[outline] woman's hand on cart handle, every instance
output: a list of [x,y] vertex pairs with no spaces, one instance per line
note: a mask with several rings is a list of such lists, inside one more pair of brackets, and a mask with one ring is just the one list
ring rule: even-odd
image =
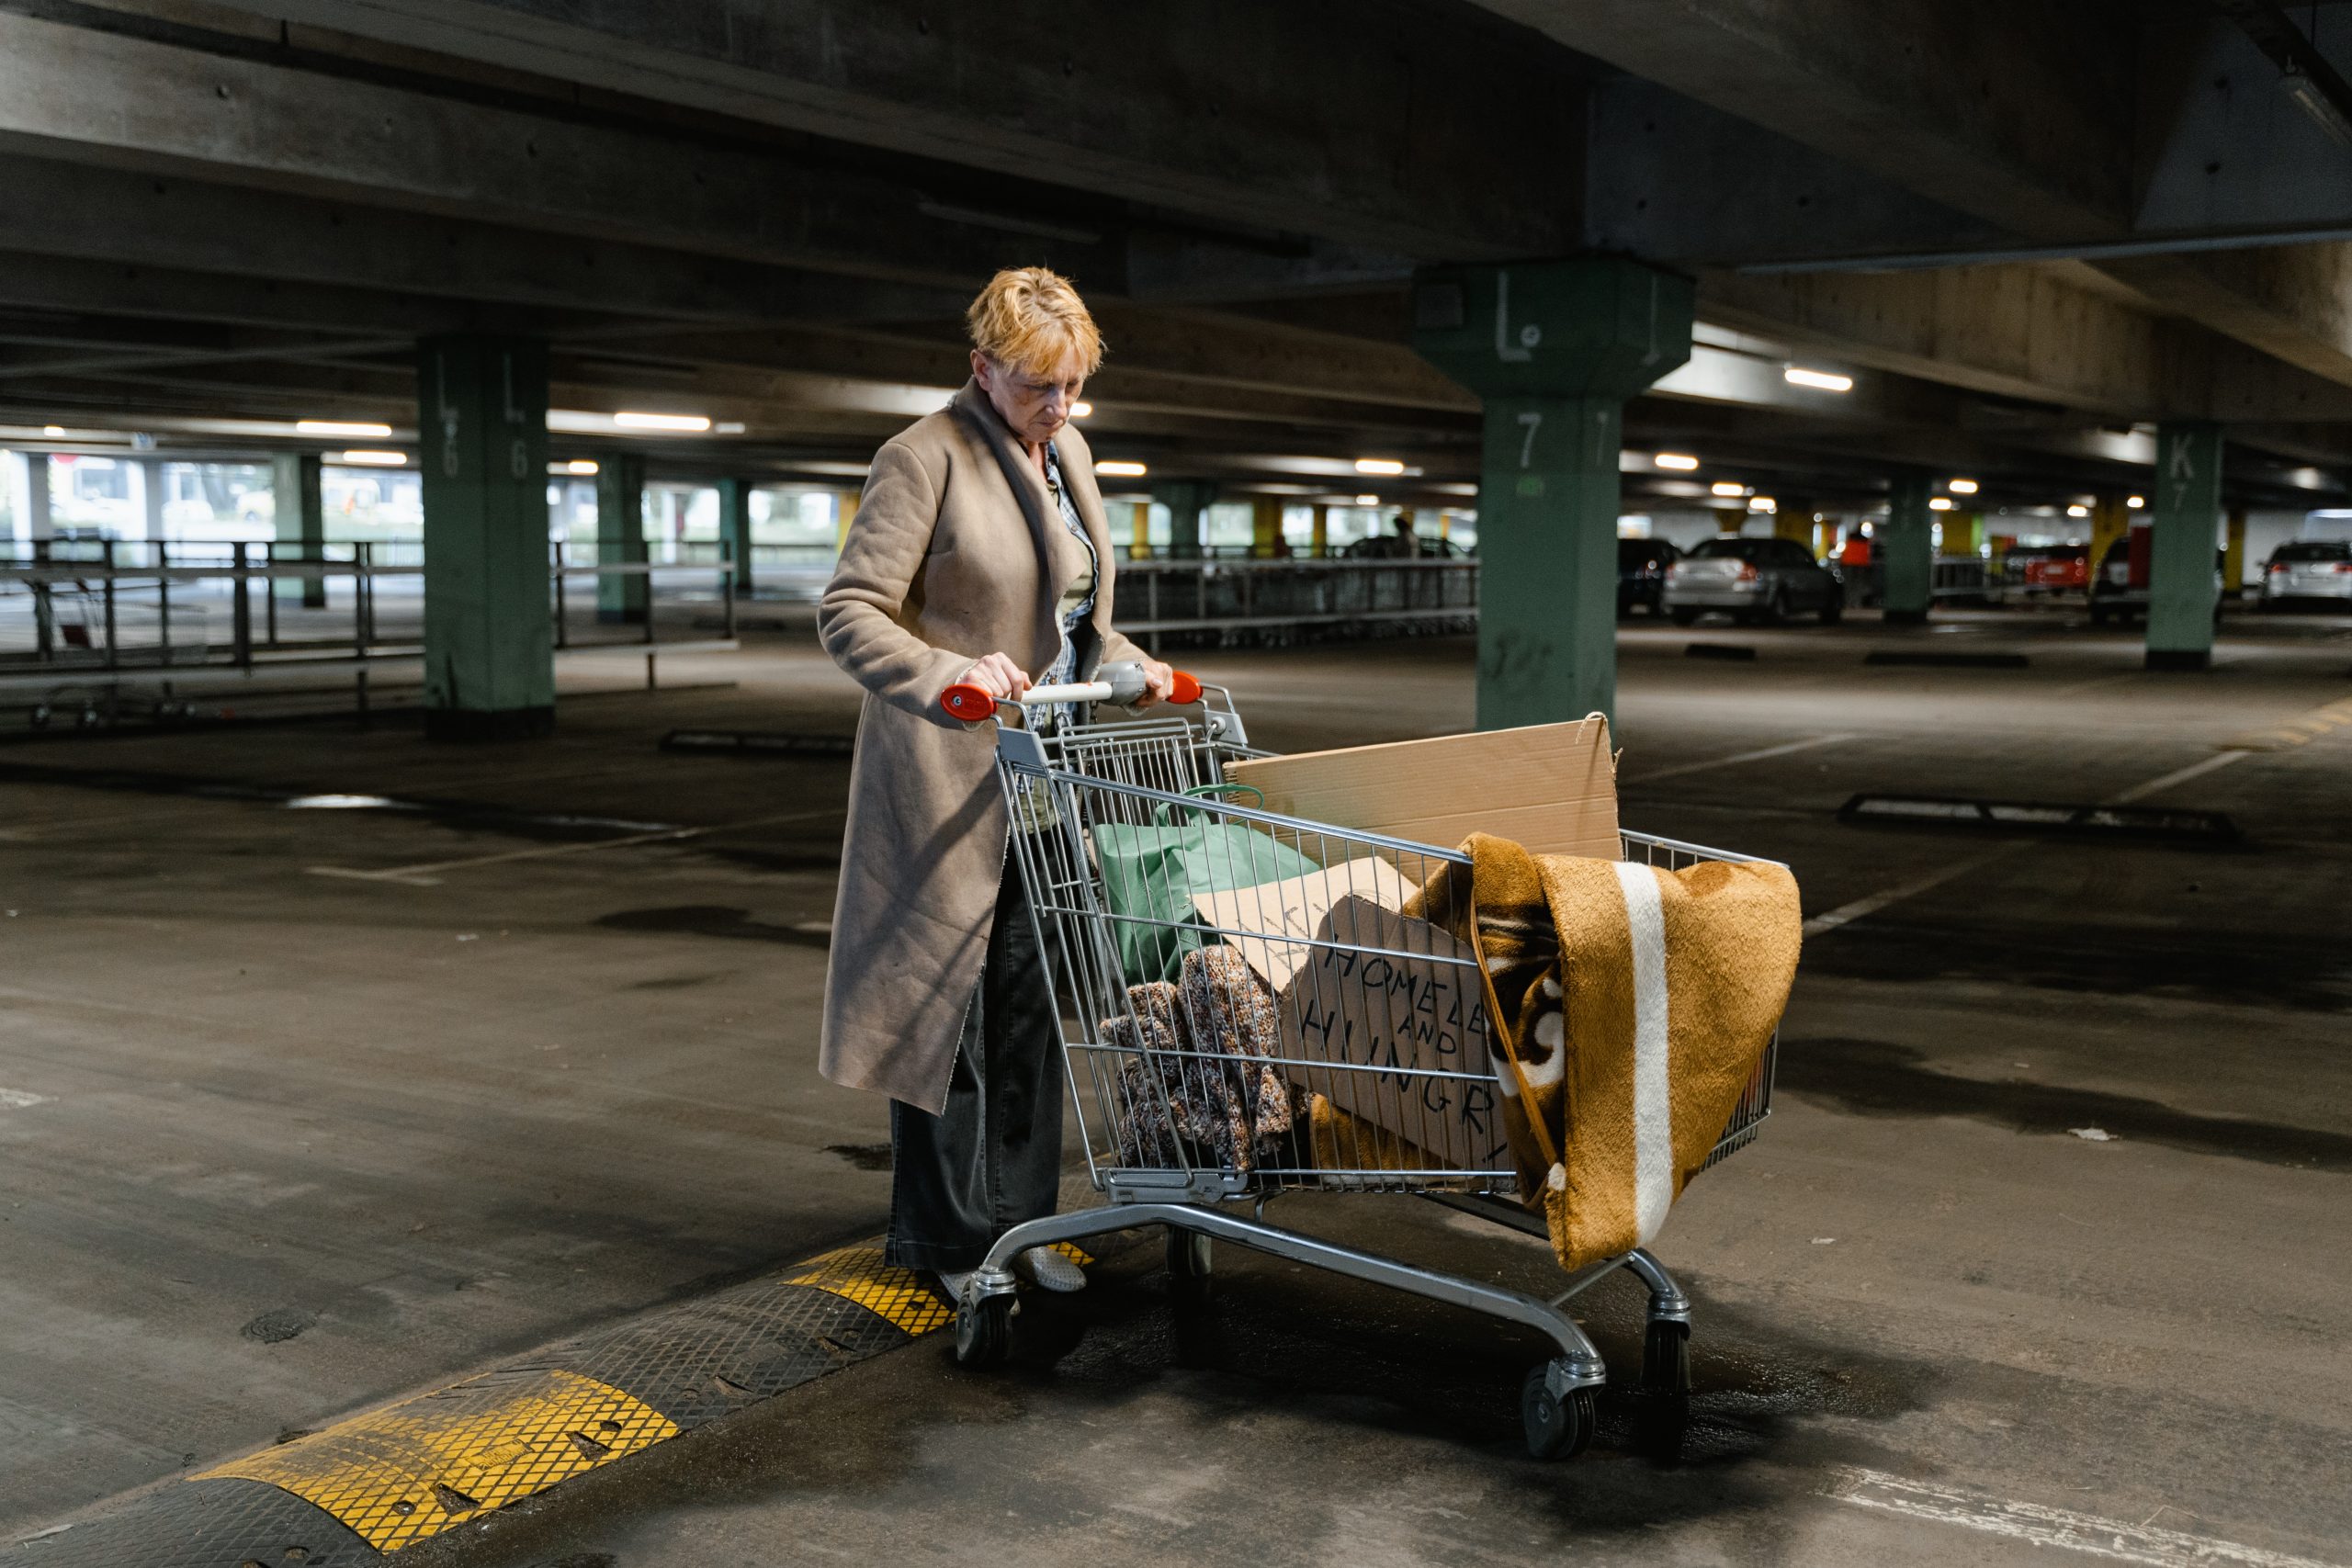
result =
[[1197,682],[1188,676],[1182,678],[1192,687],[1191,697],[1177,698],[1178,672],[1166,663],[1147,658],[1139,660],[1147,690],[1132,705],[1136,709],[1148,708],[1166,701],[1198,701]]
[[997,702],[1017,700],[1033,685],[1027,674],[1003,652],[996,651],[978,660],[942,693],[941,706],[952,716],[970,723],[993,716]]

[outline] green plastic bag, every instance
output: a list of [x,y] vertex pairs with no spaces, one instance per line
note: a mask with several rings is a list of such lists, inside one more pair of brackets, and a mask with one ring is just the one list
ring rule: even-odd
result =
[[[1091,833],[1109,913],[1117,918],[1111,921],[1122,971],[1129,985],[1176,980],[1184,954],[1202,946],[1202,932],[1191,895],[1254,886],[1266,882],[1314,874],[1321,869],[1313,860],[1247,825],[1199,818],[1174,824],[1163,807],[1151,825],[1096,824]],[[1251,786],[1208,786],[1195,793]]]

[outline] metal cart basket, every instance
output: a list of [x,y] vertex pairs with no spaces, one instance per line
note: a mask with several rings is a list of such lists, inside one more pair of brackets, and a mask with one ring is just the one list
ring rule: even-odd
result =
[[[1016,1300],[1012,1261],[1023,1250],[1153,1224],[1167,1227],[1168,1265],[1181,1290],[1205,1288],[1214,1238],[1487,1314],[1549,1335],[1559,1353],[1527,1375],[1521,1404],[1530,1451],[1545,1458],[1577,1452],[1591,1437],[1604,1360],[1566,1308],[1571,1298],[1622,1268],[1649,1291],[1643,1388],[1677,1399],[1688,1393],[1689,1298],[1645,1249],[1575,1272],[1550,1301],[1334,1244],[1265,1223],[1267,1201],[1295,1189],[1419,1195],[1540,1236],[1545,1226],[1518,1202],[1519,1177],[1496,1120],[1498,1085],[1484,1034],[1476,961],[1428,925],[1374,914],[1469,859],[1454,851],[1265,812],[1224,778],[1227,761],[1255,755],[1229,694],[1179,674],[1176,707],[1136,719],[1033,728],[1012,715],[1079,716],[1139,690],[1138,668],[1108,666],[1102,681],[1033,691],[1002,705],[972,686],[951,688],[944,705],[961,717],[998,716],[998,772],[1012,822],[1010,848],[1026,892],[1056,1008],[1069,1085],[1092,1180],[1108,1203],[1017,1225],[996,1243],[958,1301],[955,1353],[966,1366],[989,1366],[1008,1354]],[[1776,1037],[1708,1160],[1711,1165],[1751,1141],[1770,1109]],[[1666,867],[1753,858],[1624,831],[1623,856]],[[1367,901],[1311,925],[1283,907],[1282,888],[1317,883],[1318,903],[1354,895]],[[1360,1024],[1397,1016],[1414,1051],[1365,1050]],[[1182,861],[1158,886],[1132,873],[1155,856]]]

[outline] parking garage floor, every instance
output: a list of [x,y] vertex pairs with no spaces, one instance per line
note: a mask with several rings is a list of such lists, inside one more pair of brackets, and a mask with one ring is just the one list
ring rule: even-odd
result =
[[[1629,1393],[1612,1389],[1594,1450],[1562,1466],[1523,1458],[1513,1401],[1537,1346],[1485,1322],[1222,1248],[1215,1301],[1180,1312],[1147,1245],[1105,1257],[1084,1297],[1035,1303],[1009,1372],[962,1374],[933,1334],[407,1550],[419,1562],[575,1568],[854,1558],[1291,1563],[2022,1562],[2059,1546],[2145,1562],[2352,1563],[2352,1370],[2343,1285],[2352,1242],[2350,623],[2234,620],[2210,674],[2143,674],[2136,641],[2042,615],[1982,614],[1917,632],[1630,626],[1622,637],[1621,785],[1626,825],[1789,861],[1813,928],[1785,1028],[1777,1111],[1755,1147],[1695,1183],[1656,1248],[1695,1294],[1693,1421],[1672,1463],[1639,1450]],[[855,693],[790,629],[663,664],[664,691],[577,694],[550,741],[489,750],[428,747],[401,716],[40,740],[0,750],[0,1535],[31,1563],[124,1493],[878,1230],[888,1204],[885,1105],[822,1083],[812,1063],[847,758],[820,750],[752,758],[663,751],[681,727],[847,736]],[[1287,750],[1462,728],[1472,686],[1466,640],[1186,656],[1235,691],[1260,742]],[[1839,822],[1859,792],[2211,808],[2229,815],[2235,844]],[[1554,1273],[1545,1249],[1408,1199],[1291,1198],[1290,1224],[1534,1290]],[[1640,1297],[1628,1281],[1589,1297],[1593,1334],[1618,1367],[1638,1363]],[[1866,664],[1871,651],[2027,655],[2022,668]]]

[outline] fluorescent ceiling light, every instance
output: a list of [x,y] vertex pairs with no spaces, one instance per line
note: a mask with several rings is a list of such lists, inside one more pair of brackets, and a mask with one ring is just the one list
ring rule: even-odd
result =
[[572,459],[565,465],[566,471],[571,474],[583,477],[595,475],[601,470],[598,462],[592,459]]
[[1142,478],[1148,471],[1147,465],[1138,461],[1112,460],[1100,462],[1094,466],[1096,474],[1117,478]]
[[1928,504],[1930,510],[1940,512],[1952,510],[1953,503],[1949,497],[1937,496],[1930,499]]
[[621,428],[696,433],[708,432],[712,423],[707,416],[634,412],[620,412],[612,416],[613,424]]
[[2291,67],[2282,73],[2279,83],[2281,89],[2311,119],[2340,146],[2352,150],[2352,123],[2330,96],[2302,70]]
[[62,436],[68,434],[66,429],[59,425],[51,424],[43,427],[43,434],[49,436]]
[[1700,466],[1699,458],[1690,455],[1660,452],[1652,458],[1655,466],[1660,468],[1680,471],[1696,470]]
[[1354,461],[1354,468],[1357,472],[1368,475],[1395,477],[1403,475],[1407,466],[1400,460],[1374,458],[1359,458]]
[[1750,499],[1748,505],[1751,512],[1772,513],[1777,513],[1777,502],[1775,498],[1768,496],[1757,496]]
[[1972,479],[1955,478],[1948,481],[1947,488],[1955,494],[1973,495],[1979,491],[1979,483]]
[[2127,507],[2134,510],[2143,509],[2145,504],[2144,498],[2137,493],[2128,497],[2126,502]]
[[2065,514],[2071,518],[2081,518],[2087,517],[2091,510],[2086,506],[2080,504],[2069,504],[2065,510]]
[[1070,410],[1070,417],[1074,419],[1083,419],[1091,416],[1093,412],[1093,406],[1090,401],[1079,400],[1072,404]]
[[1355,499],[1355,504],[1360,507],[1377,507],[1380,503],[1381,497],[1372,494],[1360,494]]
[[1717,496],[1736,498],[1747,494],[1747,487],[1736,481],[1716,481],[1711,486],[1712,493]]
[[1841,393],[1849,391],[1854,384],[1851,377],[1792,366],[1784,369],[1783,378],[1787,383],[1821,390]]
[[405,454],[398,451],[383,450],[349,450],[338,454],[334,460],[343,466],[390,467],[404,467],[406,460]]
[[299,434],[309,435],[351,437],[389,437],[393,429],[388,424],[375,423],[315,420],[297,421],[296,428]]

